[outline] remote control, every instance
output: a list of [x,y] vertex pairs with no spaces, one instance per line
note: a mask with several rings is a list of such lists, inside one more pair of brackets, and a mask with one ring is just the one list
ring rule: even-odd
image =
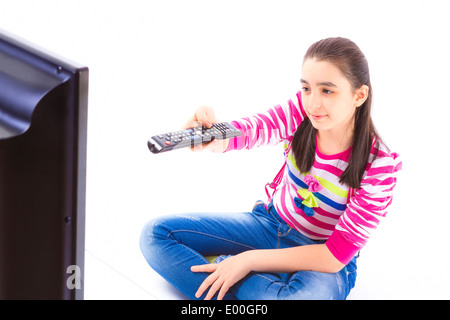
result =
[[236,128],[229,122],[215,123],[211,128],[199,127],[162,134],[156,135],[150,138],[148,142],[148,146],[151,152],[155,154],[185,147],[194,146],[211,141],[215,139],[226,139],[241,136],[242,132]]

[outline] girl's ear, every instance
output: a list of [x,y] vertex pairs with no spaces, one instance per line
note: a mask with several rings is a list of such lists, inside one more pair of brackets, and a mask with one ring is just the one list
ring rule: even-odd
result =
[[360,107],[366,100],[368,97],[369,92],[369,88],[367,85],[363,85],[358,89],[356,90],[355,95],[356,99],[355,101],[355,105],[356,107]]

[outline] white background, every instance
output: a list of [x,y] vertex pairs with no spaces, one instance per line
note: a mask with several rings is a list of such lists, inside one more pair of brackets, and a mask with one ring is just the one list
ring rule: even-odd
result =
[[197,153],[181,150],[159,155],[150,154],[145,143],[151,135],[179,129],[199,105],[213,106],[219,119],[224,121],[247,116],[284,102],[298,91],[303,54],[314,41],[331,36],[348,37],[358,44],[369,60],[375,97],[373,115],[376,126],[389,147],[403,157],[403,168],[390,212],[359,257],[357,286],[351,294],[351,299],[449,299],[450,276],[448,182],[450,178],[448,170],[450,39],[449,6],[448,1],[274,1],[227,0],[103,1],[92,0],[62,1],[0,0],[0,28],[60,55],[88,66],[90,71],[85,291],[85,299],[179,299],[183,298],[148,267],[139,250],[139,234],[146,221],[155,216],[194,211],[248,211],[256,199],[265,199],[264,184],[273,178],[283,161],[281,147],[269,147],[220,155],[205,152]]

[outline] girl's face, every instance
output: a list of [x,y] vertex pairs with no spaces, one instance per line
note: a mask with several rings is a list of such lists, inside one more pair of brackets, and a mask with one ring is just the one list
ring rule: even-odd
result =
[[365,85],[355,90],[349,81],[333,63],[309,58],[304,61],[301,78],[302,88],[302,103],[306,113],[312,124],[319,131],[326,131],[338,135],[342,134],[350,128],[353,133],[354,119],[354,115],[356,108],[362,105],[366,99],[368,94],[368,87]]

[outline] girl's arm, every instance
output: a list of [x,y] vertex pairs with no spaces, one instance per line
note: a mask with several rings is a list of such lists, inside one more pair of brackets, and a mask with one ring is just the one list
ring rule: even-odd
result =
[[316,244],[314,245],[307,245],[281,249],[275,249],[253,250],[242,253],[252,267],[251,271],[262,272],[294,273],[301,270],[304,271],[315,271],[329,273],[335,273],[340,271],[345,265],[336,259],[325,244]]
[[230,287],[243,278],[251,271],[260,272],[268,272],[291,273],[303,270],[333,273],[340,271],[345,265],[338,261],[324,244],[319,244],[315,245],[308,245],[282,249],[272,249],[250,250],[224,260],[218,264],[209,264],[194,266],[190,269],[194,272],[212,272],[200,286],[195,297],[199,297],[204,293],[206,289],[210,287],[205,299],[210,300],[216,292],[219,292],[218,299],[221,300]]
[[[232,150],[249,149],[264,145],[275,145],[279,143],[283,140],[291,140],[297,128],[305,117],[305,112],[301,103],[301,92],[298,92],[294,98],[290,99],[282,105],[277,105],[264,112],[255,114],[250,117],[246,117],[236,121],[231,121],[232,124],[243,133],[240,137],[223,140],[216,140],[204,145],[200,144],[191,150],[195,151],[200,151],[206,148],[214,152],[223,152]],[[212,108],[204,106],[198,108],[182,129],[192,128],[201,125],[203,125],[209,128],[218,121]]]
[[230,122],[244,134],[238,138],[231,138],[226,151],[246,149],[250,149],[264,145],[275,145],[284,140],[291,140],[297,128],[301,123],[305,117],[305,113],[301,101],[301,92],[298,92],[294,98],[290,99],[281,105],[277,105],[264,112],[258,113],[250,117],[243,118],[235,121]]

